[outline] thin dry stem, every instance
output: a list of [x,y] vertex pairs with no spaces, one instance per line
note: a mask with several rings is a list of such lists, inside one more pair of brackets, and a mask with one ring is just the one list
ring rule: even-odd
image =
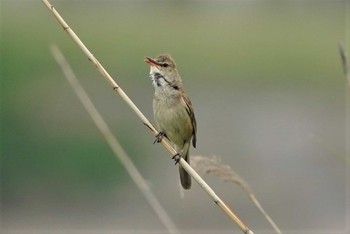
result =
[[126,169],[128,173],[134,182],[148,202],[153,209],[156,214],[163,224],[167,229],[169,233],[175,234],[180,233],[179,231],[165,210],[157,199],[136,167],[108,126],[93,104],[92,102],[77,79],[73,71],[67,62],[63,55],[59,49],[56,45],[51,45],[51,51],[56,61],[60,66],[65,77],[71,86],[84,107],[93,120],[96,125],[111,148],[115,155]]
[[[79,38],[59,14],[54,7],[50,4],[48,0],[42,0],[42,1],[52,13],[63,28],[80,48],[88,58],[94,65],[112,87],[122,98],[136,114],[147,127],[152,131],[155,136],[158,132],[143,114],[125,93],[117,84],[112,78],[109,74],[100,63],[87,48]],[[190,167],[184,159],[180,158],[179,162],[181,165],[194,179],[212,198],[217,205],[237,224],[244,233],[253,233],[232,211],[215,193],[203,179]],[[167,139],[163,138],[161,142],[164,147],[170,152],[172,156],[177,153],[170,143]]]
[[345,50],[342,44],[339,44],[339,51],[342,63],[343,71],[348,84],[349,89],[350,87],[350,75],[349,66],[347,58],[347,55]]
[[259,210],[263,214],[270,224],[278,234],[282,233],[276,224],[263,208],[262,206],[255,196],[251,188],[248,183],[241,178],[229,165],[222,164],[219,158],[214,156],[210,157],[198,156],[191,156],[191,164],[193,168],[197,170],[198,173],[203,174],[213,175],[218,177],[224,181],[234,183],[240,186],[248,195],[248,196]]

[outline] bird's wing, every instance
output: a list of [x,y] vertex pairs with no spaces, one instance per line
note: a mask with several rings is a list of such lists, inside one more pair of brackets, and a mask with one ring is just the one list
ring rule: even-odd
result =
[[196,139],[197,127],[195,115],[193,109],[192,104],[189,98],[183,93],[182,97],[184,102],[185,102],[186,106],[186,110],[190,117],[192,126],[193,128],[193,133],[192,131],[193,136],[192,143],[193,147],[196,147]]

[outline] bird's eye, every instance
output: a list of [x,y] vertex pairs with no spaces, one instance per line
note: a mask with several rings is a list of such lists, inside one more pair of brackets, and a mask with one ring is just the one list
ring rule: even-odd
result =
[[167,63],[163,63],[162,66],[164,67],[168,67],[170,65]]

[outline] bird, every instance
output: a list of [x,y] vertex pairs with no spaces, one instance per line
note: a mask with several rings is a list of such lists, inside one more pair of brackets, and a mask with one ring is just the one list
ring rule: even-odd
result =
[[[175,60],[168,54],[162,54],[154,58],[146,57],[145,62],[150,65],[150,72],[149,76],[155,89],[153,101],[153,112],[155,121],[157,126],[160,131],[156,136],[155,142],[161,142],[162,138],[164,137],[168,138],[173,145],[178,154],[173,157],[178,156],[182,157],[189,165],[190,161],[189,148],[190,150],[191,140],[194,148],[196,147],[197,124],[191,101],[185,93],[182,80],[178,72]],[[181,184],[184,189],[191,189],[191,176],[179,165],[179,171]]]

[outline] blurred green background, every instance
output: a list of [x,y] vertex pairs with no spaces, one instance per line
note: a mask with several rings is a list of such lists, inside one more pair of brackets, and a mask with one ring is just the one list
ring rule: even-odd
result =
[[[343,41],[348,49],[349,7],[346,0],[302,1],[140,1],[55,1],[51,2],[77,34],[147,117],[153,121],[152,106],[153,87],[148,77],[149,68],[143,61],[145,56],[153,57],[164,52],[171,53],[176,60],[188,94],[193,102],[198,124],[198,146],[191,154],[208,156],[216,155],[241,175],[251,186],[265,209],[283,231],[299,233],[346,233],[349,229],[349,137],[350,95],[342,71],[337,45]],[[71,89],[49,51],[50,44],[55,43],[61,48],[82,84],[177,226],[184,233],[242,233],[212,202],[196,184],[181,198],[178,185],[178,172],[167,152],[159,145],[152,145],[153,137],[129,108],[111,89],[58,24],[41,1],[1,0],[1,38],[0,82],[1,86],[1,233],[142,233],[165,232],[164,228],[107,145]],[[255,233],[272,233],[271,227],[239,187],[225,183],[216,178],[205,176],[209,184],[242,218]]]

